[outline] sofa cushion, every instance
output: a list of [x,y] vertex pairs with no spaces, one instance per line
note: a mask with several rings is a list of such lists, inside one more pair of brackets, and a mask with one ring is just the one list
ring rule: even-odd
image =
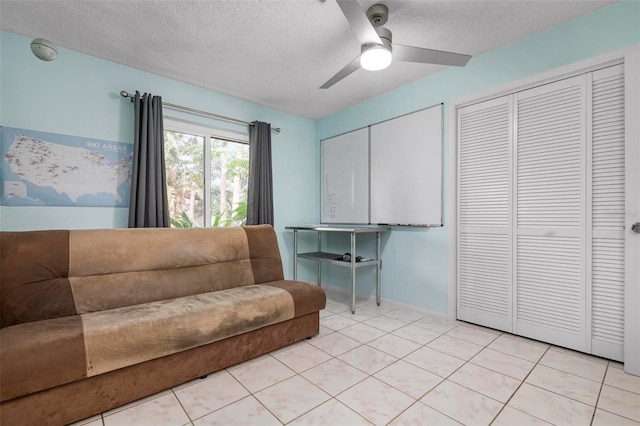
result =
[[289,292],[270,286],[253,285],[195,295],[81,315],[84,329],[88,377],[195,347],[292,318],[295,312],[294,301]]
[[2,343],[0,347],[0,400],[4,401],[36,391],[79,380],[86,377],[86,358],[82,324],[80,316],[75,315],[66,317],[27,323],[0,329],[0,339]]
[[269,224],[236,228],[152,229],[122,229],[10,232],[0,232],[0,242],[3,278],[0,282],[0,326],[5,327],[27,322],[112,309],[116,308],[283,279],[282,264],[275,231]]
[[264,284],[277,287],[289,292],[294,300],[295,311],[294,315],[297,317],[301,316],[324,309],[326,304],[326,295],[321,287],[297,281],[281,280]]
[[239,286],[240,283],[254,284],[250,260],[238,260],[238,261],[204,265],[173,269],[116,273],[69,278],[77,311],[82,314],[112,309],[126,306],[176,298],[183,296],[222,290]]
[[4,327],[21,323],[71,315],[76,313],[71,287],[68,278],[68,266],[69,256],[68,243],[70,230],[54,230],[52,231],[0,232],[0,269],[2,276],[0,280],[0,326]]
[[252,269],[255,283],[258,284],[267,282],[283,280],[284,278],[280,253],[275,233],[272,227],[268,225],[244,226],[243,228],[247,237]]
[[0,349],[0,373],[3,400],[118,369],[220,340],[323,309],[327,300],[321,288],[297,281],[280,281],[259,285],[252,285],[78,315],[11,326],[0,330],[2,342]]

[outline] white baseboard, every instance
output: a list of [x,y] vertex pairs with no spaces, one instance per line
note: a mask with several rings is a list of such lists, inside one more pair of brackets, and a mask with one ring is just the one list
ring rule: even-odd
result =
[[[433,311],[416,306],[384,298],[381,297],[381,305],[387,306],[396,309],[409,310],[413,311],[434,317],[437,317],[443,319],[447,319],[447,315],[441,312]],[[328,292],[337,293],[351,297],[351,292],[344,288],[329,284],[323,283],[322,288]],[[356,291],[356,303],[364,301],[368,302],[375,303],[375,295],[367,294]],[[357,305],[356,307],[356,313],[357,311]]]

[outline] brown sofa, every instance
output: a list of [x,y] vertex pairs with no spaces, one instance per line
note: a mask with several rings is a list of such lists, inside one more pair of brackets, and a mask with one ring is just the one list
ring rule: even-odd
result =
[[301,282],[284,280],[281,258],[273,227],[262,225],[238,228],[68,230],[0,232],[0,386],[1,392],[0,421],[2,425],[63,424],[86,418],[317,334],[319,330],[319,311],[325,307],[325,294],[319,287]]

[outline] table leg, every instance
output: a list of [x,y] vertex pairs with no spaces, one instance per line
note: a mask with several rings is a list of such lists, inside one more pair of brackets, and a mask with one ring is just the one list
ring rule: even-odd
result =
[[380,305],[381,291],[381,284],[380,280],[381,268],[381,260],[380,237],[380,232],[376,232],[376,256],[377,260],[376,269],[376,302],[378,306]]
[[[317,263],[317,285],[321,287],[321,263],[319,260]],[[318,240],[318,252],[321,252],[321,232],[317,232]]]
[[356,236],[354,232],[351,232],[351,252],[350,250],[351,256],[351,283],[352,309],[352,314],[355,314],[355,310],[356,290],[355,286],[356,278],[356,274],[355,276],[356,270]]
[[298,230],[294,228],[294,243],[293,270],[293,280],[297,280],[297,257],[298,249],[297,251],[298,239]]

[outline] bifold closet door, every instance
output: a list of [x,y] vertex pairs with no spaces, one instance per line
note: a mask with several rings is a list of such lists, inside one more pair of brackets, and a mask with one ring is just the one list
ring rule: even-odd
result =
[[586,77],[582,75],[517,93],[516,100],[517,117],[515,167],[515,238],[514,263],[515,291],[514,304],[514,333],[582,351],[588,351],[586,320],[586,223],[587,219],[586,182]]
[[625,101],[624,65],[618,65],[593,72],[591,76],[592,108],[592,126],[591,161],[589,165],[591,172],[592,239],[591,258],[591,340],[593,354],[622,361],[624,353],[625,236],[624,232],[625,210]]
[[511,256],[512,250],[511,225],[511,166],[513,131],[513,114],[512,95],[461,108],[458,112],[458,213],[457,315],[459,319],[506,331],[512,331],[512,279]]
[[625,279],[625,187],[628,183],[625,172],[625,88],[624,65],[616,65],[458,109],[458,287],[457,310],[459,319],[621,361],[624,355]]

